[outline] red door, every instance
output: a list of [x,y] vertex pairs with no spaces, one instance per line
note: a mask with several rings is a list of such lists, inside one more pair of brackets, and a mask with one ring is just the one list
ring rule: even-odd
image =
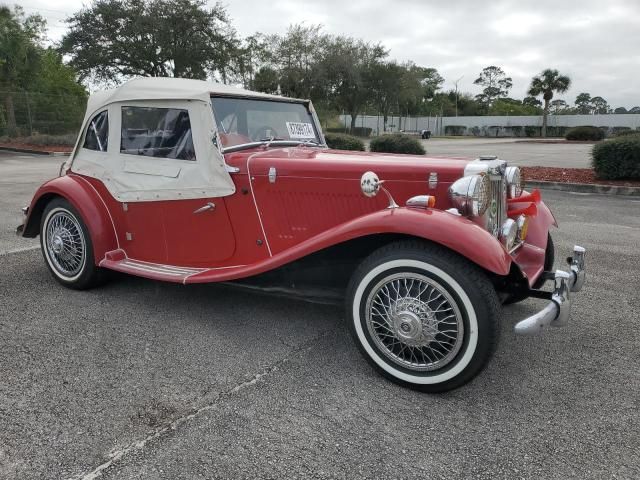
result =
[[144,261],[169,265],[201,267],[213,267],[231,257],[235,250],[235,240],[224,200],[220,198],[206,198],[190,200],[135,202],[126,204],[125,216],[126,236],[124,248],[129,258]]

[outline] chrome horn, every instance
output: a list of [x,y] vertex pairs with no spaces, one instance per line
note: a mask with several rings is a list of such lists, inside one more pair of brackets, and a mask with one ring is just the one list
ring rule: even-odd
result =
[[399,207],[387,189],[381,186],[385,182],[380,180],[376,173],[368,171],[362,175],[360,183],[362,193],[368,198],[375,197],[381,189],[386,195],[389,202],[388,209],[394,209]]

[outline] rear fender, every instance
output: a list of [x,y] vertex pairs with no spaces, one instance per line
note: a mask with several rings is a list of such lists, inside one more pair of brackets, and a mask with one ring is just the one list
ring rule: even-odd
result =
[[82,177],[75,175],[65,175],[46,182],[37,191],[32,199],[24,225],[22,236],[32,238],[37,236],[40,232],[40,226],[42,215],[47,204],[56,197],[61,197],[69,201],[80,214],[89,231],[94,251],[94,259],[97,265],[103,258],[106,252],[119,248],[114,222],[102,198],[91,184]]

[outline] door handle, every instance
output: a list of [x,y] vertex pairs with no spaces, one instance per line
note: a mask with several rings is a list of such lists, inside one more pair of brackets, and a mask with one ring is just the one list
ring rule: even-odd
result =
[[207,211],[216,209],[215,208],[215,204],[211,202],[208,202],[207,204],[193,211],[194,214],[198,214]]

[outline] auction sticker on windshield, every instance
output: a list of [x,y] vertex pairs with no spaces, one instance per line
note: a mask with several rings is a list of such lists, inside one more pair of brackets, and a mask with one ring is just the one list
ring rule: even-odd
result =
[[315,134],[311,123],[297,122],[286,122],[286,124],[290,138],[315,138]]

